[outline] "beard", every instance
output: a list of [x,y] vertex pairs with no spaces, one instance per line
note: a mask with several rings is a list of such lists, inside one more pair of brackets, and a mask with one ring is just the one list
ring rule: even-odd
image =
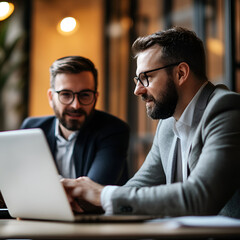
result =
[[160,100],[155,99],[152,95],[143,94],[142,96],[142,100],[148,100],[153,101],[154,105],[150,107],[147,107],[147,115],[153,119],[165,119],[170,117],[174,114],[176,107],[178,99],[178,96],[177,91],[172,78],[170,77],[169,76],[167,83],[166,91],[163,93]]
[[[62,126],[71,131],[76,131],[83,127],[89,120],[93,114],[94,110],[94,106],[93,108],[90,113],[91,114],[87,114],[83,109],[76,109],[68,108],[70,109],[65,109],[61,115],[55,104],[53,104],[53,109],[57,118]],[[80,121],[76,119],[67,119],[67,117],[65,117],[69,114],[79,114],[83,116],[84,116],[84,120]]]

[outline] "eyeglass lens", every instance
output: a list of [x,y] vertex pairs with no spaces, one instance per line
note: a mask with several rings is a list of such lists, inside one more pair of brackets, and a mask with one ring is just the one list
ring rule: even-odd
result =
[[148,79],[146,74],[144,73],[140,73],[139,78],[139,79],[142,84],[142,85],[147,86],[148,86]]
[[77,94],[78,100],[81,104],[85,105],[89,105],[90,104],[94,101],[95,93],[91,91],[84,91],[76,93],[69,91],[65,90],[63,91],[58,92],[59,100],[61,103],[66,104],[70,104],[74,101],[75,95],[76,94]]
[[143,86],[148,86],[148,82],[147,75],[144,73],[140,73],[140,75],[139,76],[134,78],[134,81],[136,85],[139,80],[140,82]]

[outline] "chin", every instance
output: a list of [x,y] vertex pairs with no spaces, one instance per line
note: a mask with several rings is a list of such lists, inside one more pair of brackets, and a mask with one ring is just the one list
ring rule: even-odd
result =
[[80,129],[84,125],[85,121],[81,122],[83,121],[80,122],[76,120],[69,120],[66,126],[67,129],[71,131],[76,131]]

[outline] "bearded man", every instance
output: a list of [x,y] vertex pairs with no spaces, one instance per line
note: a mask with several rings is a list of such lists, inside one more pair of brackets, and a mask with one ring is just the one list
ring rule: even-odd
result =
[[48,97],[49,103],[56,116],[36,117],[27,118],[23,123],[21,128],[40,128],[44,131],[50,148],[60,175],[64,178],[69,178],[74,179],[83,176],[87,176],[91,179],[101,184],[124,184],[128,178],[127,163],[127,154],[129,138],[129,128],[127,124],[116,117],[101,111],[95,109],[98,96],[97,88],[98,84],[98,76],[97,71],[93,63],[89,59],[79,56],[68,56],[56,60],[50,68],[50,88],[48,91]]
[[80,212],[85,210],[76,202],[81,199],[103,208],[107,214],[140,214],[166,216],[205,215],[215,215],[220,214],[232,217],[240,217],[240,176],[239,172],[240,166],[240,95],[230,91],[223,85],[214,85],[207,79],[204,47],[202,42],[193,31],[178,26],[164,31],[160,31],[144,37],[140,37],[133,43],[133,48],[137,61],[137,75],[134,79],[136,85],[134,93],[146,102],[147,113],[151,118],[160,119],[151,149],[139,171],[123,186],[102,186],[95,183],[85,176],[74,180],[64,179],[62,182],[67,192],[73,209]]

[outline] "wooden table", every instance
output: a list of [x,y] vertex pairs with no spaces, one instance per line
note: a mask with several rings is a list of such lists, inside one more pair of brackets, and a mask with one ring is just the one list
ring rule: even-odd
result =
[[181,227],[170,221],[162,222],[155,222],[147,223],[149,222],[133,223],[73,223],[59,222],[41,221],[19,220],[10,219],[8,220],[0,220],[0,239],[11,239],[15,238],[20,239],[72,239],[114,239],[204,239],[208,238],[231,239],[240,239],[240,228],[236,227],[213,228],[207,227]]

